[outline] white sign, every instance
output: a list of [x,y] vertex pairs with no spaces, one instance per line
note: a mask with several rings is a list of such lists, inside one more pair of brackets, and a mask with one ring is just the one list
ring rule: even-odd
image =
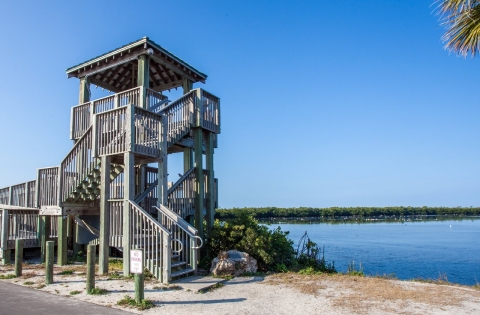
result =
[[143,273],[143,258],[142,251],[140,250],[130,250],[130,273],[136,274],[140,274]]

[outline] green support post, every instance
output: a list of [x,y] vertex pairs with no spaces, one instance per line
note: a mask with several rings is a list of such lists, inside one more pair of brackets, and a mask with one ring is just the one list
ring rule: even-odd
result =
[[99,274],[107,274],[109,266],[109,241],[110,237],[109,233],[110,227],[110,211],[109,204],[108,200],[110,199],[110,178],[111,160],[110,156],[101,156],[101,181],[100,185],[102,192],[100,196],[100,226],[99,249]]
[[66,265],[67,263],[67,243],[68,241],[67,236],[68,216],[59,216],[58,219],[58,236],[57,257],[57,264],[61,266]]
[[204,189],[203,159],[202,148],[202,128],[194,128],[194,135],[195,157],[195,198],[194,202],[195,210],[195,227],[198,231],[200,237],[203,238],[203,227]]
[[124,155],[124,187],[125,185],[124,194],[123,224],[122,228],[123,234],[122,240],[123,250],[123,276],[130,276],[130,264],[131,234],[131,216],[130,205],[129,200],[133,200],[134,196],[135,182],[134,157],[134,154],[130,152],[125,152]]
[[206,168],[207,172],[206,193],[206,214],[207,230],[207,234],[210,238],[214,222],[215,206],[214,181],[214,165],[213,161],[214,153],[213,134],[212,132],[208,132],[206,144]]
[[87,261],[86,282],[86,288],[87,294],[90,293],[93,288],[95,288],[95,271],[96,249],[96,245],[88,245],[87,254]]
[[9,219],[9,211],[7,210],[1,210],[2,212],[1,229],[1,234],[0,236],[1,242],[0,246],[2,250],[2,263],[3,265],[8,264],[11,262],[11,250],[7,249],[8,241],[8,235],[9,227],[8,229]]
[[46,253],[46,244],[49,239],[50,235],[51,225],[51,217],[49,216],[42,216],[40,220],[40,231],[41,251],[41,263],[44,263],[46,258],[45,259]]
[[[138,274],[135,274],[134,279],[135,277],[135,300],[137,303],[141,303],[142,300],[144,300],[144,273],[142,269],[142,272]],[[142,253],[142,263],[144,260],[144,251],[143,249],[139,249]]]
[[54,256],[54,241],[47,241],[46,244],[46,259],[45,266],[46,264],[45,275],[45,283],[48,284],[52,284],[53,282],[53,276]]
[[15,276],[18,277],[22,275],[23,252],[24,246],[24,240],[22,239],[16,239],[15,242]]

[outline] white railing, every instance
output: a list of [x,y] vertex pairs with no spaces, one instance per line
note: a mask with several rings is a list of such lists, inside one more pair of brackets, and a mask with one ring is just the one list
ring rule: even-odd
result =
[[201,97],[200,102],[201,100],[201,106],[202,128],[209,130],[215,133],[220,133],[220,99],[212,94],[200,88]]
[[49,168],[43,168],[38,170],[37,179],[37,185],[38,189],[37,194],[37,207],[46,206],[58,206],[58,195],[59,171],[59,167],[51,167]]
[[88,178],[99,162],[94,158],[92,149],[93,145],[92,127],[89,127],[82,137],[77,142],[61,163],[60,167],[61,185],[61,203],[69,199],[75,199],[79,196],[72,195]]
[[166,102],[168,99],[166,96],[160,93],[148,88],[146,88],[146,104],[145,108],[148,109],[149,109],[155,106],[160,103],[162,103],[166,104]]
[[134,107],[134,116],[133,127],[132,125],[134,135],[133,140],[134,142],[133,151],[140,154],[155,157],[159,157],[161,153],[162,131],[162,116],[148,111],[142,108]]
[[129,202],[131,221],[131,227],[130,234],[132,237],[131,242],[132,248],[144,248],[144,255],[145,267],[158,279],[162,279],[163,282],[170,282],[171,262],[171,242],[172,240],[170,232],[135,203],[129,200]]
[[192,168],[184,174],[168,191],[168,197],[167,201],[168,207],[172,211],[181,217],[185,218],[189,215],[193,215],[195,212],[194,208],[195,192],[195,177],[194,168]]
[[110,155],[127,151],[127,112],[127,108],[123,107],[95,115],[95,156]]
[[89,102],[84,104],[72,107],[71,115],[70,136],[71,139],[77,139],[83,136],[86,130],[91,126],[92,122],[92,117],[93,113],[92,102]]
[[195,90],[188,93],[172,103],[165,107],[164,107],[157,111],[158,114],[164,115],[167,117],[168,129],[167,142],[169,147],[174,144],[190,132],[191,125],[193,122],[194,106],[196,98],[196,94]]
[[10,205],[15,206],[32,208],[36,207],[35,200],[35,194],[36,180],[27,182],[0,189],[0,204]]
[[110,225],[110,229],[109,233],[110,237],[109,245],[115,247],[123,247],[122,241],[123,237],[123,208],[124,200],[109,200]]
[[[39,232],[39,210],[35,209],[19,209],[11,210],[0,209],[0,246],[4,249],[11,249],[15,248],[15,240],[20,238],[25,240],[24,245],[25,248],[38,247],[40,246]],[[58,238],[58,216],[52,216],[51,219],[50,229],[48,234],[50,239]],[[3,220],[3,216],[7,216],[7,220]]]
[[160,157],[161,153],[162,131],[162,116],[148,111],[130,104],[120,108],[95,115],[95,156],[111,155],[130,151],[147,156]]
[[111,110],[117,107],[116,104],[116,96],[114,95],[110,95],[93,101],[93,104],[94,114],[101,113],[106,111]]
[[159,213],[159,222],[170,232],[172,239],[177,241],[172,243],[172,251],[174,254],[179,256],[178,261],[187,263],[195,272],[197,268],[197,251],[203,244],[202,238],[198,235],[198,231],[179,216],[163,205],[158,206],[160,207],[155,207]]
[[141,101],[140,103],[141,97],[141,87],[135,87],[135,88],[116,94],[116,96],[118,99],[118,107],[122,107],[131,104],[138,106],[141,106]]

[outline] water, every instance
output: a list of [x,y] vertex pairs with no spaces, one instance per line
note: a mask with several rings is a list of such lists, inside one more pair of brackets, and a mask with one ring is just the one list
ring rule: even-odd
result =
[[356,223],[343,223],[339,224],[323,223],[291,224],[287,223],[271,224],[271,228],[281,227],[282,231],[290,231],[289,238],[293,240],[296,245],[306,230],[310,238],[320,246],[325,245],[325,257],[327,261],[334,261],[338,271],[346,273],[348,263],[354,261],[357,268],[360,262],[366,275],[383,275],[393,274],[400,279],[410,279],[419,278],[430,279],[447,278],[450,282],[468,285],[474,285],[480,282],[480,217],[462,220],[411,222],[383,222],[362,224]]

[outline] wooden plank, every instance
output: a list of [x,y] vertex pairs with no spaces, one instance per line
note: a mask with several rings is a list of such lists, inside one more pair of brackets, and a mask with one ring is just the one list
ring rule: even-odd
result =
[[130,275],[129,257],[130,253],[132,236],[130,230],[131,232],[131,217],[130,204],[129,200],[133,200],[135,192],[135,183],[134,154],[130,152],[124,152],[124,162],[125,166],[124,171],[124,196],[123,219],[123,236],[122,240],[123,250],[123,275],[126,276]]
[[206,159],[207,180],[206,189],[206,211],[207,231],[207,235],[211,237],[211,231],[213,227],[215,210],[214,178],[214,150],[213,141],[214,141],[212,132],[207,132]]
[[67,263],[67,234],[68,216],[59,216],[58,219],[58,236],[57,257],[57,264],[61,266],[66,265]]

